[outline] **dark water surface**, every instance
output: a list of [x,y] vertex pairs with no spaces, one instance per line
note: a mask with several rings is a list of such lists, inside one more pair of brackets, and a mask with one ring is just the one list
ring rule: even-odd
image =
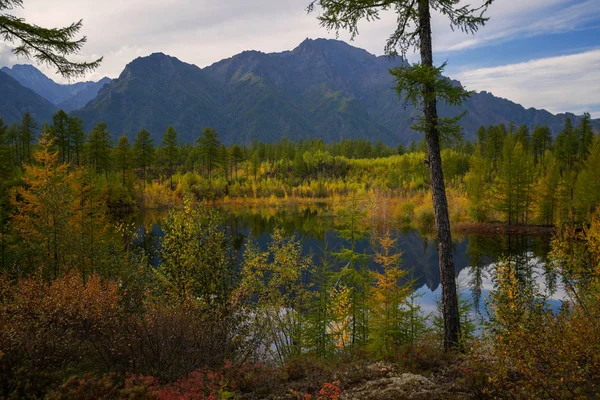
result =
[[[485,309],[485,299],[493,287],[492,277],[496,261],[510,257],[516,263],[518,275],[524,284],[533,285],[545,289],[550,296],[553,307],[557,307],[564,296],[557,283],[558,279],[546,266],[551,240],[550,235],[494,234],[477,235],[471,234],[461,236],[453,234],[455,267],[463,297],[472,301],[475,309],[480,311]],[[336,251],[348,244],[338,235],[339,223],[326,208],[300,210],[287,208],[283,209],[269,209],[226,212],[225,226],[234,239],[234,246],[241,256],[247,237],[254,237],[264,249],[269,244],[271,234],[275,228],[279,227],[300,239],[305,254],[312,254],[314,264],[321,262],[325,250]],[[436,308],[436,302],[441,296],[439,267],[434,233],[398,226],[393,230],[398,242],[398,248],[402,253],[402,265],[414,282],[414,289],[420,296],[418,300],[425,312],[433,312]],[[159,260],[157,254],[162,234],[161,224],[168,214],[147,211],[144,219],[136,222],[140,233],[145,232],[144,245],[152,256],[152,263],[158,266]],[[373,255],[369,237],[357,242],[357,252]],[[378,268],[374,261],[369,261],[369,268]]]

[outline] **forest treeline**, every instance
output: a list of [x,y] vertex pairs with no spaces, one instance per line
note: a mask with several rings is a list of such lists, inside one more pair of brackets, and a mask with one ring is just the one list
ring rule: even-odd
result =
[[[554,141],[546,127],[489,126],[480,128],[476,143],[450,141],[442,152],[453,222],[503,220],[511,224],[555,224],[557,229],[547,267],[562,278],[566,300],[559,314],[553,311],[546,293],[540,291],[526,266],[514,259],[503,260],[489,273],[495,284],[486,306],[493,312],[476,336],[468,299],[461,299],[463,357],[450,362],[443,354],[440,317],[424,315],[414,294],[408,266],[403,264],[395,229],[399,221],[432,227],[433,216],[423,144],[394,148],[359,140],[328,144],[318,140],[224,146],[214,130],[206,127],[195,144],[178,144],[177,131],[168,128],[161,143],[153,143],[147,130],[140,131],[132,143],[123,136],[116,144],[103,123],[84,135],[80,121],[58,111],[51,124],[40,128],[27,114],[20,125],[0,126],[1,221],[0,330],[0,398],[180,398],[194,394],[199,398],[260,398],[277,391],[293,398],[332,398],[360,375],[338,382],[336,372],[351,360],[392,360],[406,370],[422,372],[453,365],[451,376],[462,390],[480,398],[498,398],[508,393],[515,398],[590,398],[600,388],[600,350],[596,339],[600,333],[600,240],[597,206],[599,201],[600,140],[589,127],[589,115],[575,128],[568,121]],[[266,247],[251,238],[241,253],[233,251],[233,236],[222,224],[223,214],[202,201],[215,199],[278,202],[301,199],[331,201],[342,246],[326,250],[320,260],[304,255],[299,240],[277,228]],[[151,264],[135,228],[125,218],[139,207],[172,206],[164,227],[156,266]],[[371,256],[358,250],[357,241],[369,239]]]
[[[429,186],[424,143],[413,143],[408,147],[391,148],[379,141],[375,143],[362,139],[325,143],[319,139],[292,141],[285,138],[276,143],[222,144],[215,129],[205,128],[192,145],[178,142],[178,133],[170,126],[159,143],[154,143],[148,131],[142,129],[131,143],[127,137],[113,138],[104,123],[98,123],[87,135],[82,128],[82,121],[59,110],[50,124],[39,127],[29,114],[24,115],[21,123],[7,127],[0,123],[0,141],[2,180],[5,186],[18,185],[37,145],[35,140],[43,135],[52,140],[60,162],[69,165],[69,170],[85,167],[88,172],[94,174],[96,183],[109,208],[116,214],[132,213],[141,200],[146,207],[168,207],[181,204],[185,194],[192,194],[198,199],[333,199],[356,191],[382,190],[392,194],[417,197],[427,191]],[[525,126],[504,125],[480,127],[475,143],[454,138],[445,142],[442,154],[445,177],[455,216],[454,222],[483,222],[500,220],[512,224],[560,225],[565,222],[586,222],[600,201],[600,143],[592,128],[589,114],[585,114],[579,126],[573,126],[569,118],[555,139],[547,127],[538,125],[531,131]],[[404,207],[410,218],[415,217],[409,205]],[[423,201],[415,200],[413,206],[418,208]]]

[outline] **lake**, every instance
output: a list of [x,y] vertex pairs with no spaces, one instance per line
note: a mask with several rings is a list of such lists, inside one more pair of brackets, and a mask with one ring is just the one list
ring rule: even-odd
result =
[[[558,276],[546,267],[551,239],[550,235],[503,234],[473,234],[461,235],[453,234],[455,268],[462,296],[470,299],[476,312],[485,311],[485,300],[493,286],[493,271],[497,260],[509,258],[516,263],[518,277],[523,283],[540,287],[548,294],[553,308],[558,308],[565,295],[558,282]],[[339,223],[327,206],[302,209],[278,208],[246,209],[225,211],[224,225],[233,238],[234,247],[241,255],[248,237],[253,237],[263,248],[267,247],[273,229],[280,227],[300,240],[305,254],[312,254],[314,263],[318,263],[324,255],[324,250],[337,251],[345,242],[338,233]],[[434,232],[424,232],[398,224],[392,227],[402,255],[402,268],[410,272],[408,279],[414,280],[414,289],[419,295],[418,301],[426,313],[435,312],[437,300],[441,297],[439,266]],[[151,263],[156,266],[159,262],[157,254],[162,234],[161,224],[169,213],[146,211],[144,218],[137,221],[138,231],[145,234],[144,246],[151,256]],[[357,252],[373,255],[369,236],[357,242]],[[368,267],[373,269],[379,267],[370,259]]]

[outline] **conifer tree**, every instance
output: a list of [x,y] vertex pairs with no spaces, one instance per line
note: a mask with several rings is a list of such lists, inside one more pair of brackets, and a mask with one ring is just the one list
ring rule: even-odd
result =
[[335,319],[334,312],[335,305],[333,304],[332,291],[334,276],[332,272],[327,247],[325,247],[321,261],[315,268],[312,277],[311,281],[315,287],[315,292],[312,298],[309,306],[308,321],[309,326],[306,343],[310,352],[320,359],[329,359],[335,352],[334,328],[332,321]]
[[12,220],[15,230],[23,239],[24,245],[20,247],[21,253],[21,265],[32,272],[40,272],[47,278],[55,278],[64,273],[68,262],[68,241],[72,239],[69,229],[69,221],[71,206],[73,199],[72,193],[69,189],[69,182],[71,178],[66,164],[60,162],[58,152],[53,150],[52,139],[46,134],[41,137],[39,142],[41,149],[33,156],[39,165],[25,165],[25,185],[16,189],[11,198],[11,202],[15,210]]
[[495,0],[485,0],[480,7],[473,8],[469,5],[459,5],[456,0],[382,0],[313,0],[308,7],[309,13],[318,5],[322,10],[319,19],[322,25],[336,31],[349,30],[353,39],[358,33],[358,22],[364,19],[368,21],[378,19],[381,12],[394,10],[397,18],[397,27],[390,36],[385,47],[386,54],[406,53],[409,48],[419,48],[422,63],[398,68],[393,71],[397,82],[397,90],[410,103],[423,106],[424,115],[416,128],[424,132],[427,145],[428,157],[438,236],[438,249],[443,297],[442,301],[445,327],[444,346],[447,351],[459,345],[460,327],[449,218],[440,151],[440,134],[452,135],[459,132],[456,124],[459,118],[438,118],[437,101],[440,100],[452,105],[460,105],[467,95],[462,88],[456,87],[447,79],[441,76],[444,66],[438,67],[433,66],[431,11],[438,11],[449,19],[451,27],[470,33],[476,32],[488,19],[482,16],[484,12]]
[[31,142],[35,140],[38,127],[37,123],[30,113],[26,112],[23,116],[20,127],[20,140],[22,147],[22,159],[30,164],[32,160],[31,155]]
[[19,126],[17,124],[13,124],[6,130],[5,139],[6,143],[12,148],[10,152],[10,158],[14,165],[22,165],[22,146],[20,140]]
[[590,114],[586,112],[583,117],[580,125],[578,129],[579,137],[579,159],[581,163],[585,162],[589,154],[592,145],[594,140],[594,135],[593,128],[591,122],[591,118]]
[[496,180],[495,192],[497,200],[497,209],[505,213],[508,224],[519,223],[525,223],[527,218],[527,212],[531,197],[531,187],[533,179],[533,162],[528,154],[523,149],[521,142],[515,143],[516,137],[513,135],[508,135],[505,140],[501,168]]
[[569,171],[573,169],[578,158],[579,146],[578,134],[573,127],[571,119],[568,116],[565,121],[564,129],[557,135],[554,148],[555,154],[557,159],[561,165],[561,171],[569,170]]
[[167,160],[169,171],[170,187],[173,191],[173,179],[174,169],[173,169],[178,153],[178,148],[177,133],[173,127],[169,126],[164,134],[162,142],[164,154]]
[[225,179],[228,183],[229,182],[231,171],[230,172],[231,166],[231,161],[227,147],[223,144],[221,144],[220,147],[219,151],[219,155],[218,157],[220,161],[221,167],[224,173]]
[[234,167],[235,175],[235,179],[238,180],[238,168],[239,164],[243,161],[243,152],[240,146],[236,144],[232,146],[230,151],[231,155],[230,156],[233,169]]
[[59,74],[67,78],[77,77],[95,69],[100,65],[102,58],[92,62],[75,62],[68,60],[66,56],[79,53],[86,41],[86,37],[75,38],[82,26],[81,20],[62,28],[46,28],[28,23],[22,18],[17,17],[7,13],[15,8],[23,7],[23,0],[1,0],[0,5],[0,39],[6,42],[18,44],[13,50],[16,55],[34,59],[39,62],[56,68]]
[[552,144],[552,136],[549,128],[545,126],[536,125],[532,137],[532,150],[534,161],[536,164],[544,162],[544,156],[546,153],[546,151],[550,149]]
[[129,140],[127,136],[123,136],[119,138],[118,143],[114,150],[114,156],[115,164],[117,169],[121,175],[122,183],[124,186],[126,183],[126,178],[129,171],[133,167],[132,151],[131,146]]
[[520,142],[525,152],[529,152],[531,141],[529,130],[528,126],[524,124],[520,125],[515,134],[515,138],[517,142]]
[[62,163],[66,163],[70,161],[70,157],[71,142],[69,132],[69,116],[62,110],[60,110],[54,114],[52,118],[52,127],[53,139],[59,151],[59,158]]
[[357,251],[357,244],[359,240],[364,239],[368,232],[363,225],[367,216],[363,195],[353,191],[345,203],[339,205],[336,212],[341,221],[341,228],[336,231],[346,242],[339,250],[331,253],[342,265],[337,279],[340,292],[348,292],[349,313],[346,317],[349,322],[348,328],[349,344],[351,351],[356,351],[367,344],[369,327],[369,306],[368,302],[370,291],[371,276],[365,266],[368,256]]
[[220,163],[219,157],[220,153],[221,144],[218,138],[218,133],[213,129],[208,127],[203,130],[202,135],[196,141],[199,145],[200,154],[203,156],[203,163],[207,170],[209,183],[210,186],[212,182],[212,172]]
[[577,178],[574,199],[574,207],[580,221],[590,221],[594,212],[600,204],[600,136],[596,136],[591,145],[589,151],[589,155],[585,161],[582,169]]
[[557,206],[560,178],[560,167],[555,158],[548,149],[543,159],[545,164],[537,166],[541,171],[536,190],[537,196],[537,213],[541,224],[550,225],[554,224]]
[[481,146],[478,142],[475,153],[471,158],[469,170],[465,176],[466,188],[470,204],[468,212],[473,219],[478,222],[483,222],[487,220],[489,208],[489,182],[485,179],[489,175],[488,171],[490,168],[482,154]]
[[141,130],[136,136],[133,147],[133,151],[135,166],[142,169],[142,174],[144,182],[144,190],[146,186],[147,176],[147,170],[151,165],[154,159],[154,147],[153,140],[150,136],[149,132],[145,130]]
[[96,173],[100,174],[103,173],[107,175],[110,168],[111,159],[112,140],[105,123],[99,122],[93,129],[88,138],[86,145],[86,150],[88,163],[92,166]]
[[397,241],[392,235],[389,229],[385,229],[374,241],[374,261],[383,268],[381,272],[375,270],[371,272],[374,284],[371,302],[372,317],[370,330],[372,338],[370,345],[378,357],[390,356],[402,344],[401,333],[404,323],[404,318],[401,307],[410,293],[411,286],[401,285],[400,280],[406,276],[407,272],[401,269],[401,253],[396,250]]
[[68,124],[69,137],[71,138],[71,160],[74,164],[78,166],[82,165],[83,161],[83,155],[86,136],[83,127],[83,121],[78,117],[70,117]]

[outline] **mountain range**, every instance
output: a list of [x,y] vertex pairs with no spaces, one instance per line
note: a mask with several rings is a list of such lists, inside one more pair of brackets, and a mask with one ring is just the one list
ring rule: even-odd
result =
[[[422,134],[411,129],[421,111],[401,103],[394,89],[394,81],[388,69],[407,62],[399,58],[378,57],[341,41],[320,39],[307,39],[291,51],[267,54],[256,51],[247,51],[204,68],[182,62],[176,58],[160,53],[138,58],[128,64],[117,79],[64,85],[56,84],[33,67],[2,69],[20,82],[26,90],[32,89],[57,108],[62,108],[83,119],[86,130],[101,121],[106,123],[114,139],[124,134],[132,138],[140,129],[147,129],[158,143],[168,125],[174,125],[182,142],[192,142],[207,125],[215,128],[225,143],[248,143],[254,139],[270,142],[286,137],[292,139],[319,137],[329,141],[351,138],[379,139],[391,145],[419,140]],[[467,112],[461,123],[466,138],[473,140],[478,126],[512,122],[533,128],[535,124],[548,125],[555,135],[561,130],[567,117],[578,123],[579,117],[572,114],[552,114],[544,110],[529,109],[486,92],[474,93],[464,106]],[[441,116],[453,116],[461,113],[462,109],[440,105]],[[4,105],[0,103],[0,117],[4,118]],[[600,120],[594,120],[595,127],[600,130]],[[4,91],[0,77],[0,91]]]
[[4,67],[0,70],[15,79],[23,86],[32,90],[53,104],[59,109],[69,112],[73,110],[82,108],[90,101],[96,97],[100,88],[106,84],[111,82],[111,79],[106,77],[97,82],[89,81],[70,84],[59,84],[53,81],[32,65],[14,65],[12,68]]

